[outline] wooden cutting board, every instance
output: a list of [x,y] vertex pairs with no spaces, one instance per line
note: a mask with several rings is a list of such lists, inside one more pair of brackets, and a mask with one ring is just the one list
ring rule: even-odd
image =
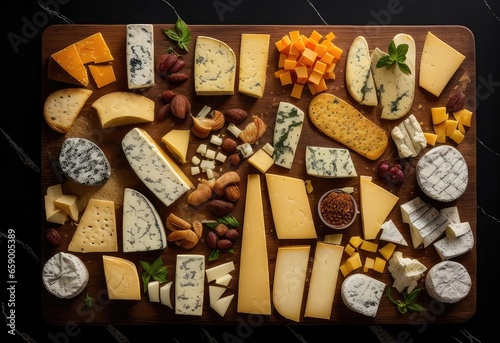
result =
[[[426,132],[432,132],[430,109],[436,106],[445,106],[449,97],[464,77],[470,80],[465,91],[467,109],[475,110],[475,46],[473,34],[466,28],[459,26],[202,26],[191,25],[193,38],[183,71],[191,76],[189,81],[174,87],[157,76],[155,86],[141,93],[155,101],[157,110],[161,105],[160,94],[167,89],[172,89],[187,96],[192,104],[192,111],[195,115],[205,105],[223,112],[232,108],[241,108],[261,117],[269,127],[258,143],[257,148],[272,140],[275,115],[280,101],[291,102],[306,112],[312,96],[306,89],[300,100],[290,98],[290,86],[282,87],[273,74],[278,68],[279,54],[273,43],[290,31],[298,30],[307,36],[314,30],[324,35],[332,31],[336,36],[334,43],[345,51],[335,69],[336,79],[327,81],[328,92],[347,100],[389,133],[400,121],[380,120],[380,108],[356,105],[345,88],[344,72],[347,52],[353,39],[359,35],[365,36],[372,51],[376,46],[385,51],[391,39],[399,32],[413,35],[417,49],[417,84],[413,106],[410,112],[415,115]],[[90,105],[100,96],[109,92],[127,90],[125,63],[125,25],[56,25],[45,30],[42,43],[42,101],[54,90],[72,86],[46,78],[50,54],[96,32],[101,32],[114,56],[113,66],[117,81],[98,90],[92,83],[88,88],[94,91],[71,130],[65,135],[52,131],[40,116],[42,123],[42,169],[41,190],[44,195],[47,187],[59,182],[48,157],[57,158],[62,143],[66,137],[84,137],[97,143],[107,156],[112,167],[112,176],[103,187],[76,187],[67,182],[63,184],[65,190],[79,195],[81,214],[89,198],[95,197],[115,201],[118,229],[121,224],[123,189],[128,186],[148,196],[164,219],[171,212],[189,221],[205,216],[213,218],[205,209],[195,209],[187,205],[187,194],[167,209],[135,176],[123,154],[120,141],[133,125],[102,130],[95,110]],[[205,288],[205,302],[203,316],[197,317],[175,315],[172,309],[158,303],[150,303],[145,293],[140,301],[111,301],[107,299],[101,253],[78,254],[89,270],[90,278],[87,288],[73,299],[58,299],[42,289],[42,311],[47,321],[58,324],[70,322],[85,324],[170,323],[225,324],[238,324],[238,318],[246,318],[246,314],[237,313],[234,299],[225,316],[221,317],[208,306],[208,287]],[[201,34],[225,41],[239,57],[240,33],[266,33],[271,35],[271,40],[265,95],[262,99],[254,99],[236,92],[233,96],[195,96],[193,82],[194,39]],[[300,323],[311,324],[406,324],[418,321],[428,323],[455,323],[467,320],[476,312],[477,253],[475,249],[455,259],[466,267],[472,278],[472,288],[468,296],[454,305],[438,303],[422,292],[418,302],[429,310],[425,313],[400,315],[387,298],[383,297],[376,318],[369,318],[353,312],[342,303],[339,289],[344,277],[339,274],[331,320],[322,320],[303,317],[304,305]],[[457,205],[461,220],[469,222],[476,237],[476,122],[474,114],[472,126],[468,128],[463,142],[456,146],[468,162],[469,180],[465,194],[452,203],[438,203],[425,197],[415,181],[415,167],[417,159],[412,160],[405,184],[395,189],[376,176],[375,169],[381,159],[393,160],[398,154],[391,139],[388,148],[379,161],[370,161],[351,151],[352,158],[358,174],[372,176],[375,183],[389,190],[399,197],[399,202],[388,217],[394,221],[411,246],[408,224],[402,224],[399,205],[419,195],[437,209]],[[429,30],[467,57],[438,99],[418,86],[418,70],[424,39]],[[309,198],[319,239],[335,231],[322,226],[316,210],[318,199],[327,189],[351,186],[355,189],[353,195],[359,205],[359,178],[333,179],[320,179],[307,176],[304,162],[305,146],[310,145],[332,147],[343,147],[321,133],[306,118],[293,167],[289,171],[274,165],[269,172],[310,180],[314,188]],[[161,254],[163,262],[168,268],[168,280],[174,280],[176,254],[183,253],[203,254],[208,258],[211,250],[203,239],[194,249],[188,251],[172,244],[161,252],[123,253],[121,246],[121,232],[118,230],[119,252],[108,254],[129,259],[135,263],[141,274],[140,259],[151,262]],[[41,244],[42,248],[42,265],[54,254],[67,248],[76,227],[75,223],[68,222],[63,226],[47,223],[42,216]],[[297,244],[312,244],[305,292],[307,293],[315,240],[278,241],[274,228],[265,180],[262,176],[262,188],[270,271],[271,288],[278,246]],[[190,128],[191,120],[181,121],[169,119],[136,126],[144,128],[162,147],[161,137],[172,128]],[[234,247],[234,253],[222,252],[218,261],[207,261],[207,268],[232,260],[236,267],[227,294],[237,294],[241,238]],[[416,258],[429,269],[441,260],[433,247],[417,250],[410,247],[398,246],[404,257]],[[240,188],[242,196],[232,214],[241,223],[243,219],[246,174],[259,172],[244,161],[236,170],[241,176]],[[165,53],[172,44],[162,32],[162,28],[172,28],[173,23],[155,26],[155,56]],[[47,227],[57,227],[64,241],[58,249],[49,249],[43,233]],[[362,235],[361,220],[359,215],[353,225],[343,232],[342,246],[346,244],[351,236]],[[263,317],[263,324],[295,324],[283,317],[273,308],[271,315]],[[393,279],[387,270],[382,274],[372,270],[366,273],[392,286]],[[188,158],[194,155],[199,144],[208,140],[192,138]],[[84,300],[87,293],[94,298],[93,310],[84,310]],[[180,166],[190,176],[190,162]],[[218,172],[234,169],[224,164]],[[374,253],[364,253],[364,256],[376,257]],[[192,175],[191,180],[196,184],[198,178]]]

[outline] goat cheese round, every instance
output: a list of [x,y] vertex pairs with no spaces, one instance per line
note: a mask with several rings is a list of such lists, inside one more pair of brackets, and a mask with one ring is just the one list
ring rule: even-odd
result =
[[425,283],[428,294],[433,298],[444,303],[456,303],[458,302],[467,296],[471,288],[471,278],[465,267],[461,264],[455,261],[443,261],[433,266],[427,274]]
[[423,155],[418,162],[416,168],[416,176],[418,184],[421,189],[426,195],[435,200],[443,202],[448,202],[456,200],[465,192],[468,182],[468,171],[467,164],[462,154],[454,147],[447,145],[443,145],[434,148]]
[[341,288],[341,296],[344,303],[347,307],[353,311],[367,316],[374,317],[376,316],[381,299],[383,295],[386,284],[374,278],[360,273],[349,275],[343,282]]
[[111,176],[111,168],[108,160],[102,150],[94,143],[84,138],[67,138],[62,144],[59,156],[59,163],[64,174],[70,179],[76,183],[84,185],[93,186],[101,185]]
[[72,298],[80,294],[87,285],[89,278],[89,272],[85,265],[80,258],[75,255],[63,252],[59,252],[49,259],[45,264],[42,271],[42,280],[47,291],[57,297],[68,299]]

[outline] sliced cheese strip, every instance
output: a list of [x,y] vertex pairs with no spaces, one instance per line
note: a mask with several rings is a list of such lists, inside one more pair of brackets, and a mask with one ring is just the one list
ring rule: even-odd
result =
[[230,262],[223,263],[213,267],[206,269],[206,273],[207,283],[225,276],[235,269],[234,263],[232,261],[228,261]]
[[285,318],[298,322],[300,321],[301,310],[308,264],[310,248],[309,245],[294,245],[290,246],[282,246],[278,248],[275,267],[273,286],[273,303],[277,311]]
[[176,258],[175,287],[175,314],[186,315],[201,316],[203,311],[205,272],[205,257],[202,255],[182,254],[178,254]]
[[94,198],[89,200],[84,212],[73,235],[68,247],[68,251],[83,253],[96,252],[114,252],[118,251],[117,234],[114,201],[96,199]]
[[173,286],[173,281],[170,281],[160,287],[160,300],[161,304],[162,304],[169,307],[169,308],[173,308],[171,301],[171,295],[170,297],[171,289],[172,284]]
[[163,151],[147,132],[139,128],[134,128],[126,134],[122,140],[122,148],[129,164],[139,178],[167,207],[178,199],[185,193],[194,186],[188,178],[169,156]]
[[163,221],[153,204],[141,193],[135,190],[126,187],[124,191],[122,229],[123,251],[128,252],[159,250],[164,249],[167,245],[167,241]]
[[341,294],[344,304],[353,311],[369,317],[375,317],[377,313],[386,285],[381,281],[362,273],[358,273],[348,276],[343,282],[341,288]]
[[256,98],[261,98],[264,94],[267,71],[270,38],[270,34],[257,34],[243,33],[241,37],[239,65],[239,76],[238,91],[243,94]]
[[224,317],[234,297],[234,293],[230,295],[226,296],[219,299],[211,305],[211,308],[215,310],[221,317]]
[[43,114],[45,120],[50,127],[57,132],[62,133],[66,133],[71,127],[85,104],[92,93],[92,91],[84,88],[65,88],[52,92],[46,99],[44,103]]
[[306,171],[308,175],[325,178],[333,178],[356,177],[357,173],[352,160],[348,149],[336,148],[321,147],[307,146],[305,155]]
[[100,63],[113,61],[114,59],[110,50],[104,39],[101,32],[97,32],[75,43],[74,44],[82,61],[83,65],[91,62],[96,63]]
[[431,268],[427,274],[425,282],[426,290],[432,298],[444,303],[456,303],[465,298],[469,293],[472,285],[472,281],[470,275],[465,267],[460,263],[453,261],[444,261],[438,263]]
[[96,110],[102,127],[107,128],[132,124],[148,122],[152,122],[154,119],[154,101],[142,95],[130,92],[117,91],[104,94],[92,103],[92,107]]
[[76,47],[74,44],[72,44],[56,52],[51,55],[51,59],[55,61],[61,68],[82,85],[86,87],[89,83],[88,73],[83,63]]
[[160,298],[159,289],[160,289],[159,282],[155,280],[156,281],[150,281],[148,284],[148,297],[150,302],[160,302]]
[[154,29],[152,24],[129,24],[126,28],[126,56],[128,89],[139,89],[152,87],[155,83],[154,39]]
[[370,106],[376,106],[378,103],[376,89],[371,68],[370,53],[368,44],[365,37],[361,36],[357,36],[352,42],[348,52],[345,69],[346,77],[346,85],[350,95],[360,104]]
[[42,281],[47,291],[56,297],[68,299],[73,298],[82,292],[88,284],[89,278],[89,272],[82,260],[75,255],[63,252],[59,252],[50,258],[44,265],[42,271]]
[[102,257],[107,290],[109,299],[132,300],[141,300],[141,292],[139,276],[135,264],[129,260],[113,256],[103,255]]
[[304,112],[299,108],[292,104],[285,102],[280,102],[278,107],[275,122],[273,141],[273,157],[275,164],[285,168],[291,169],[299,141],[304,120]]

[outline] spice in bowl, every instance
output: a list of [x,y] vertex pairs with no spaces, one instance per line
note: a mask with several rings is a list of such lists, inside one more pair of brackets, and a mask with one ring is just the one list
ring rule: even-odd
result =
[[324,224],[332,228],[341,229],[345,228],[352,224],[358,212],[357,210],[357,206],[353,197],[349,194],[339,190],[334,189],[324,194],[321,198],[318,205],[318,210],[320,217]]

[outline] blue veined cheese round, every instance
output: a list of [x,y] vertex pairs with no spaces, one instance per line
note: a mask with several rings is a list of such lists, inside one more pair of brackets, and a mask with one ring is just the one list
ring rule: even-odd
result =
[[458,302],[466,297],[470,291],[472,282],[470,275],[465,267],[460,263],[453,261],[443,261],[435,265],[428,271],[425,284],[428,294],[433,298],[444,303],[454,303]]
[[42,272],[42,280],[44,285],[48,292],[57,297],[60,298],[70,299],[80,294],[87,285],[89,278],[89,272],[82,260],[75,255],[63,252],[59,252],[50,258],[44,265]]
[[377,313],[381,299],[383,295],[386,285],[385,283],[367,275],[358,273],[348,276],[343,282],[341,288],[341,296],[344,304],[350,309],[355,312],[362,314],[366,316],[375,317]]
[[468,182],[468,169],[467,164],[462,154],[454,147],[447,145],[443,145],[434,148],[424,154],[417,163],[416,170],[416,176],[418,184],[421,189],[426,195],[435,200],[443,202],[448,202],[456,200],[465,192]]
[[59,156],[59,163],[64,174],[70,179],[76,183],[84,185],[93,186],[102,185],[111,176],[111,168],[108,159],[100,148],[94,143],[84,138],[67,138],[62,144]]

